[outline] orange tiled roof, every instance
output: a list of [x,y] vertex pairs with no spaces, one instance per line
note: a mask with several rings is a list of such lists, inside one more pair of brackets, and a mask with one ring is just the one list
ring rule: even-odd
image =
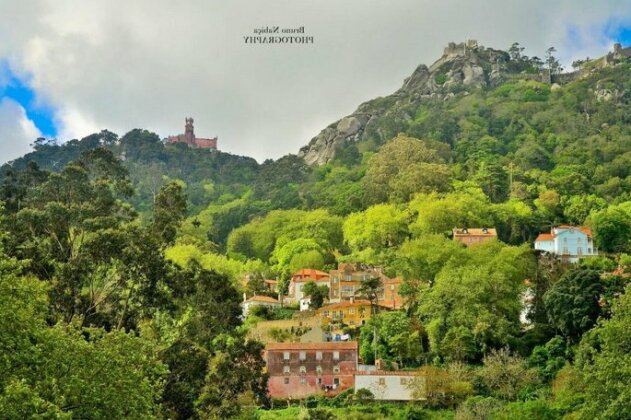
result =
[[260,295],[256,295],[246,300],[246,302],[254,302],[254,301],[258,302],[275,303],[280,304],[280,302],[276,299],[272,298],[268,296]]
[[356,350],[359,344],[355,341],[343,342],[327,342],[305,343],[268,343],[266,346],[266,350],[347,350],[345,349]]
[[467,233],[463,232],[464,227],[463,229],[454,228],[453,233],[456,236],[497,236],[496,228],[488,228],[485,233],[483,228],[467,228]]
[[551,233],[543,233],[539,234],[535,241],[549,241],[554,239],[556,235],[553,232],[554,228],[561,229],[577,229],[589,236],[592,236],[592,232],[589,228],[582,226],[573,226],[565,224],[560,225],[556,226],[551,230]]
[[311,277],[313,278],[325,276],[329,276],[330,275],[326,272],[315,269],[302,269],[292,274],[292,277],[300,276],[305,277]]
[[554,239],[554,235],[550,233],[542,233],[540,234],[539,234],[535,241],[550,241]]

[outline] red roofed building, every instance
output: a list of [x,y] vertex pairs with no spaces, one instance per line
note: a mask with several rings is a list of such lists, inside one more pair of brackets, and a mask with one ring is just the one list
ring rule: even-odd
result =
[[269,376],[268,385],[269,395],[274,398],[301,399],[313,394],[330,395],[335,395],[353,386],[355,373],[358,365],[358,342],[323,342],[321,343],[268,343],[266,347],[265,359]]
[[483,227],[484,228],[461,228],[463,229],[455,228],[453,230],[453,240],[459,241],[463,243],[468,246],[486,241],[493,239],[497,239],[497,234],[496,229]]
[[290,300],[300,303],[301,310],[308,309],[309,305],[308,298],[304,297],[303,288],[305,284],[312,281],[318,285],[325,285],[330,288],[329,274],[325,272],[315,269],[301,269],[293,274],[290,280],[288,292],[288,296]]
[[217,137],[211,138],[197,138],[194,133],[193,118],[185,118],[185,133],[175,136],[170,136],[166,139],[168,144],[183,143],[187,144],[190,147],[217,150]]
[[552,228],[550,233],[541,233],[536,239],[534,245],[535,249],[557,255],[571,262],[575,262],[584,257],[598,255],[598,251],[593,241],[592,233],[590,229],[582,226],[560,225]]

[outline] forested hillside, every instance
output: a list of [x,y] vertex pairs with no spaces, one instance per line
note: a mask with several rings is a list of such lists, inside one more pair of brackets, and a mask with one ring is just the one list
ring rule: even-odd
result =
[[[0,354],[0,410],[8,418],[222,418],[255,416],[256,407],[268,407],[261,344],[246,337],[252,322],[240,319],[242,293],[265,293],[261,283],[242,284],[242,277],[277,279],[284,290],[292,273],[303,268],[331,270],[341,262],[357,262],[384,267],[388,275],[402,277],[406,311],[381,313],[367,326],[380,336],[357,332],[363,361],[372,363],[375,355],[410,369],[423,367],[437,380],[425,404],[425,410],[444,409],[446,418],[623,418],[631,416],[631,365],[627,351],[631,345],[628,283],[631,265],[631,62],[596,60],[579,63],[572,77],[562,73],[550,50],[545,61],[523,56],[517,44],[505,52],[477,47],[470,55],[447,54],[430,68],[419,68],[396,94],[367,102],[354,114],[329,127],[299,154],[258,163],[252,158],[164,143],[156,134],[138,128],[122,136],[106,131],[61,144],[40,138],[33,152],[2,167],[0,175]],[[532,250],[537,235],[561,224],[590,228],[600,255],[572,264]],[[499,240],[468,248],[449,238],[454,227],[496,227]]]

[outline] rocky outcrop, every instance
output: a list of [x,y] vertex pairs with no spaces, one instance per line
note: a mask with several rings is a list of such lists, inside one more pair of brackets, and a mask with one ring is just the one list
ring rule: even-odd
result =
[[464,43],[451,43],[446,47],[442,56],[429,67],[423,64],[419,65],[409,77],[405,79],[401,88],[392,95],[362,104],[354,113],[326,127],[304,147],[298,153],[309,165],[322,165],[332,160],[338,147],[347,142],[357,142],[363,140],[368,132],[379,132],[377,121],[384,115],[392,116],[394,121],[412,118],[405,109],[410,105],[418,105],[421,101],[438,99],[445,100],[455,96],[455,92],[466,94],[467,89],[482,88],[499,84],[502,79],[502,66],[503,52],[485,48],[472,41]]

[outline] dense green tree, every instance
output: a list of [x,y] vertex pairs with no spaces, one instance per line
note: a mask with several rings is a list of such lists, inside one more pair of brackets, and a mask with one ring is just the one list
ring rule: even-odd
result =
[[360,346],[360,354],[364,363],[374,363],[375,357],[387,361],[396,361],[400,366],[419,363],[423,350],[420,331],[413,325],[412,321],[404,312],[396,311],[383,311],[370,319],[362,328],[359,336]]
[[594,213],[591,217],[591,222],[594,232],[594,239],[596,244],[600,250],[610,252],[623,252],[631,249],[631,203],[628,202],[618,206],[611,206],[606,209]]
[[324,285],[317,285],[315,282],[311,281],[305,284],[302,290],[304,295],[310,298],[310,305],[309,305],[311,309],[319,309],[323,304],[325,299],[328,299],[329,294],[329,290],[328,286]]
[[153,217],[151,229],[165,244],[172,244],[175,240],[177,230],[186,215],[186,196],[184,192],[184,186],[178,182],[170,182],[161,188],[156,197],[153,212]]
[[603,291],[603,287],[598,272],[586,269],[574,269],[566,273],[545,293],[544,298],[550,324],[556,328],[562,335],[572,340],[578,340],[582,334],[594,325],[600,313],[599,299]]
[[626,418],[631,416],[631,362],[628,349],[631,344],[631,294],[628,287],[626,292],[614,306],[611,319],[604,320],[595,328],[586,334],[581,341],[577,355],[577,365],[580,382],[580,387],[575,387],[575,391],[582,392],[586,396],[584,404],[578,412],[580,418]]
[[439,154],[424,141],[400,135],[382,147],[380,151],[371,158],[364,179],[364,183],[366,190],[366,198],[369,203],[379,203],[385,201],[390,197],[405,201],[415,192],[438,190],[445,190],[449,188],[449,174],[448,170]]
[[[521,309],[520,297],[523,290],[524,279],[531,277],[534,267],[533,257],[530,250],[525,247],[510,247],[497,242],[487,242],[474,247],[470,247],[457,259],[450,259],[437,276],[433,286],[422,286],[417,295],[417,313],[427,332],[432,353],[454,360],[463,359],[474,359],[494,347],[500,347],[511,340],[518,333],[520,325],[519,316]],[[471,347],[471,336],[475,345]]]
[[354,213],[348,216],[344,222],[343,228],[344,240],[353,251],[359,251],[363,249],[368,248],[378,251],[401,244],[408,234],[408,214],[395,206],[390,204],[380,204],[368,208],[365,212]]

